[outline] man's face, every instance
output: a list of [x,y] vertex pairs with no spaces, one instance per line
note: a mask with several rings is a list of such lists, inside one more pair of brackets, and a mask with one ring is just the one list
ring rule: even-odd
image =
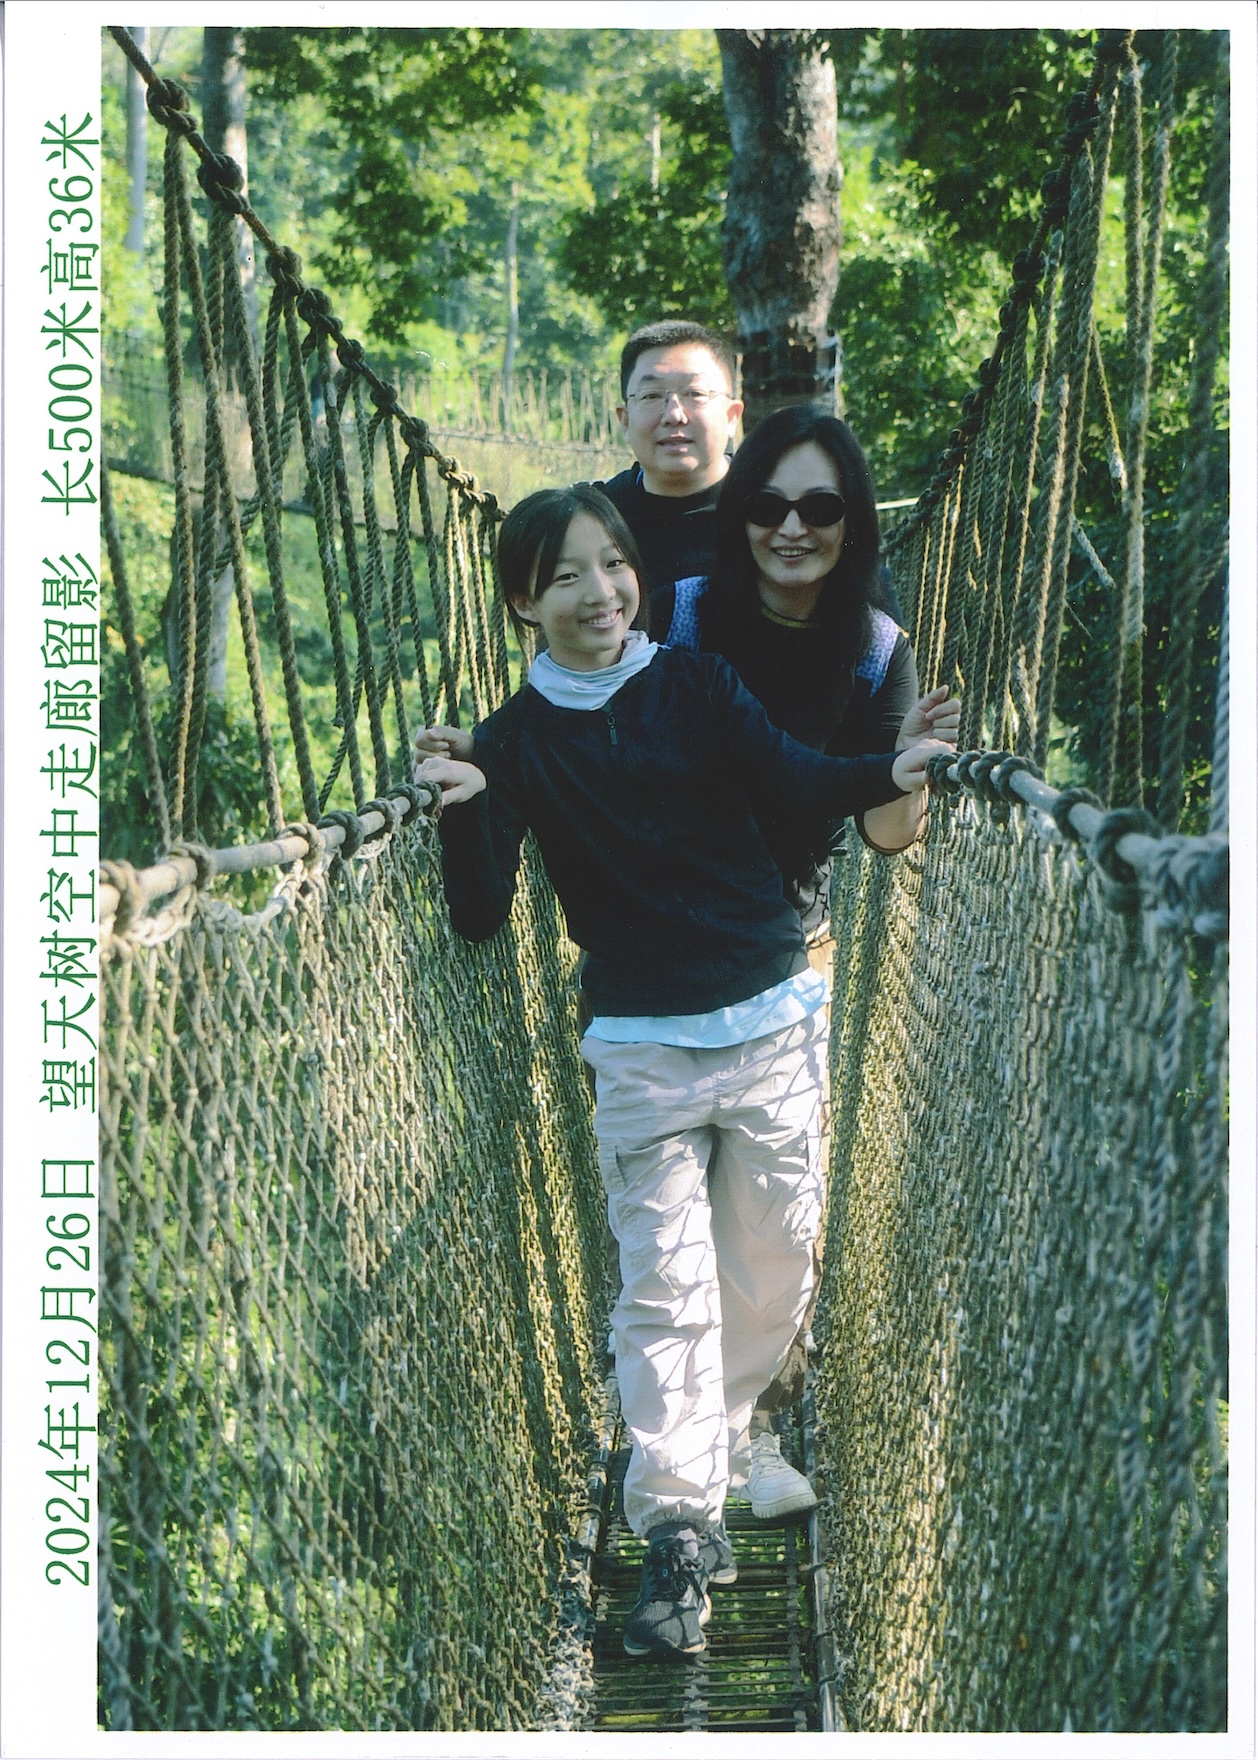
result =
[[616,408],[620,424],[643,471],[644,484],[649,493],[677,497],[695,494],[720,480],[728,469],[725,449],[742,411],[719,361],[701,344],[683,344],[644,351],[634,364],[624,402]]

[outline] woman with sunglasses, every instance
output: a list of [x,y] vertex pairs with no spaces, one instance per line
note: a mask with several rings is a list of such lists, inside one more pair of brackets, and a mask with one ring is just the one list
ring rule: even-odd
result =
[[[651,598],[650,634],[670,645],[717,652],[729,660],[773,723],[803,743],[836,756],[908,747],[925,736],[956,742],[961,706],[943,685],[919,697],[914,655],[907,636],[880,605],[880,536],[870,471],[861,447],[847,424],[806,405],[779,410],[759,423],[735,454],[715,511],[716,558],[713,576],[682,579]],[[829,966],[829,881],[833,828],[827,821],[780,814],[761,818],[761,829],[803,923],[815,969]],[[803,1335],[787,1366],[759,1401],[751,1423],[752,1448],[747,1490],[755,1515],[768,1518],[803,1513],[817,1501],[808,1480],[781,1458],[770,1414],[793,1402],[802,1383]],[[854,821],[865,841],[886,855],[902,850],[919,835],[925,812],[924,791],[866,811]]]
[[[728,659],[776,725],[812,748],[843,756],[877,749],[905,749],[921,737],[957,738],[960,706],[943,685],[919,698],[914,656],[908,638],[880,606],[880,536],[872,481],[864,453],[848,425],[807,405],[779,410],[759,423],[735,454],[716,509],[716,558],[713,576],[684,579],[654,595],[650,609],[651,635],[672,645],[718,652]],[[822,929],[826,913],[830,826],[780,820],[763,827],[808,930]],[[863,838],[885,854],[903,850],[919,833],[924,809],[920,795],[871,811],[856,822]]]

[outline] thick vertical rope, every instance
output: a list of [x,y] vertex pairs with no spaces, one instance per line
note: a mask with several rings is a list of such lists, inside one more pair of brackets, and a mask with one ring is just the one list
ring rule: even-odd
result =
[[[382,410],[369,417],[362,381],[356,374],[352,382],[355,427],[359,443],[359,454],[363,485],[363,506],[368,555],[368,605],[375,603],[377,595],[385,630],[384,685],[380,700],[380,714],[383,725],[384,698],[392,689],[398,730],[398,749],[405,771],[409,775],[409,739],[400,664],[399,636],[400,606],[386,569],[375,483],[375,451],[381,427],[389,425],[389,419]],[[399,542],[399,535],[395,530],[395,543]]]
[[296,303],[285,302],[283,311],[289,363],[288,397],[297,407],[310,502],[313,510],[330,639],[332,644],[337,707],[336,724],[343,728],[341,747],[318,796],[320,809],[325,805],[347,752],[350,760],[352,787],[356,803],[366,799],[352,706],[352,692],[342,626],[339,577],[314,426]]
[[133,607],[113,500],[110,473],[107,465],[101,464],[101,508],[119,623],[127,657],[129,681],[138,722],[150,803],[158,824],[161,847],[166,849],[171,841],[171,824],[144,669],[143,655],[137,635]]
[[[220,515],[227,523],[236,598],[270,828],[277,831],[285,820],[266,696],[260,648],[241,527],[225,440],[222,410],[223,309],[221,277],[212,275],[210,284],[218,283],[212,311],[206,302],[200,277],[190,203],[182,209],[186,225],[185,262],[203,362],[206,393],[207,450],[207,485],[214,467],[220,478]],[[216,259],[222,273],[238,274],[237,236],[233,217],[223,208],[211,203],[210,234],[212,267]]]
[[1216,697],[1213,745],[1211,812],[1209,829],[1212,834],[1226,835],[1229,822],[1229,616],[1230,585],[1225,581]]
[[[400,469],[397,450],[395,424],[390,419],[383,425],[397,520],[393,581],[394,618],[399,627],[404,611],[410,620],[417,678],[420,690],[423,725],[434,725],[432,690],[429,681],[411,551],[410,500],[417,454],[409,448]],[[399,707],[399,730],[405,726],[405,710]],[[410,743],[408,735],[403,741],[403,750],[408,752]]]
[[1009,605],[1005,625],[1006,637],[993,672],[992,740],[999,747],[1013,748],[1016,728],[1025,725],[1030,715],[1020,657],[1030,643],[1034,629],[1035,604],[1030,591],[1032,524],[1035,491],[1047,416],[1047,391],[1052,339],[1057,321],[1064,241],[1061,229],[1054,229],[1049,237],[1044,277],[1038,297],[1033,303],[1036,320],[1036,341],[1025,407],[1025,428],[1021,439],[1017,468],[1018,490],[1002,555],[1009,586]]
[[1194,356],[1189,395],[1185,459],[1177,499],[1179,514],[1174,563],[1171,572],[1171,596],[1159,778],[1157,817],[1166,832],[1177,829],[1182,804],[1184,759],[1190,703],[1192,662],[1197,606],[1204,582],[1202,569],[1203,523],[1207,509],[1209,456],[1214,433],[1213,392],[1228,294],[1228,215],[1230,143],[1229,63],[1226,37],[1220,36],[1211,157],[1205,194],[1207,229],[1205,262],[1197,291],[1199,345]]
[[356,718],[361,688],[367,699],[368,721],[376,772],[376,794],[382,795],[389,785],[389,760],[384,733],[370,625],[371,604],[369,579],[365,582],[360,562],[353,501],[350,490],[342,433],[342,423],[353,375],[344,371],[333,379],[326,341],[321,336],[316,356],[327,411],[328,459],[331,495],[338,511],[352,613],[357,633],[357,654],[352,712]]
[[184,171],[180,138],[172,132],[165,137],[163,185],[164,249],[162,313],[176,515],[172,535],[172,605],[178,640],[174,750],[172,773],[175,835],[185,830],[185,792],[192,709],[196,607],[194,537],[188,464],[179,303],[181,280],[181,238],[177,190]]
[[972,747],[985,740],[998,744],[1004,716],[1003,688],[999,700],[991,688],[995,656],[1006,644],[1015,578],[1007,559],[1019,443],[1030,413],[1027,401],[1027,352],[1033,283],[1022,282],[1026,297],[1019,302],[1003,364],[996,402],[985,424],[994,456],[985,481],[982,526],[984,537],[983,574],[983,604],[976,619],[976,638],[963,705],[962,745]]
[[223,276],[239,377],[242,383],[251,430],[253,458],[263,529],[264,546],[281,662],[287,712],[294,748],[305,817],[310,820],[318,818],[318,794],[304,713],[293,632],[283,568],[280,505],[285,447],[274,407],[273,392],[276,377],[282,293],[278,287],[273,296],[265,334],[266,364],[262,372],[273,388],[270,409],[264,407],[243,290],[238,273]]
[[1036,729],[1032,756],[1041,769],[1047,760],[1071,545],[1071,532],[1085,414],[1098,243],[1115,117],[1116,65],[1112,64],[1099,100],[1100,118],[1094,141],[1083,148],[1079,160],[1081,203],[1073,271],[1076,283],[1070,327],[1067,331],[1069,400],[1062,500],[1056,508],[1051,540],[1052,562],[1044,613],[1040,662],[1033,685]]
[[[1140,247],[1128,246],[1129,274],[1136,273],[1140,284],[1128,291],[1131,377],[1126,456],[1128,478],[1126,556],[1117,626],[1118,675],[1112,692],[1110,721],[1106,734],[1106,767],[1102,774],[1102,796],[1140,806],[1143,796],[1144,502],[1145,463],[1152,382],[1156,304],[1169,183],[1170,137],[1174,108],[1177,61],[1177,33],[1165,35],[1147,231],[1141,234]],[[1132,101],[1133,133],[1126,160],[1139,159],[1142,143],[1137,91]],[[1127,224],[1140,234],[1144,218],[1137,208],[1128,209]],[[1133,302],[1138,328],[1131,332]]]
[[445,720],[449,726],[460,726],[460,705],[454,645],[456,634],[451,622],[448,581],[437,539],[425,458],[420,455],[415,471],[425,548],[430,599],[434,611],[441,659],[441,680],[445,698]]

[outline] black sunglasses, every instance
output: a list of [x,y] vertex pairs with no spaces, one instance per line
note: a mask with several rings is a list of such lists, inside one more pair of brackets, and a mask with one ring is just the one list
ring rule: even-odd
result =
[[813,491],[794,501],[766,488],[747,497],[743,504],[744,517],[750,524],[769,529],[780,527],[792,509],[797,511],[802,522],[809,527],[832,527],[844,519],[848,507],[842,495],[832,491]]

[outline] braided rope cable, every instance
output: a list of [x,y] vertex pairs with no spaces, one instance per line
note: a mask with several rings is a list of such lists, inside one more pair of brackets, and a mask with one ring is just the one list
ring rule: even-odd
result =
[[1212,834],[1226,835],[1229,821],[1229,743],[1230,705],[1229,669],[1230,624],[1230,585],[1225,582],[1220,641],[1219,669],[1217,678],[1211,778],[1212,793],[1209,829]]
[[[287,441],[276,420],[275,393],[282,297],[278,287],[273,295],[265,332],[261,386],[240,276],[224,265],[224,279],[238,371],[246,398],[268,577],[279,648],[287,712],[297,765],[304,812],[311,818],[317,816],[318,795],[301,692],[293,629],[284,574],[279,503]],[[270,383],[272,400],[267,408],[263,388]],[[286,435],[291,438],[292,420],[286,424]],[[241,514],[241,530],[246,530],[245,513]]]
[[1036,721],[1033,755],[1041,766],[1047,761],[1067,586],[1073,510],[1075,504],[1085,420],[1092,323],[1100,233],[1115,120],[1118,66],[1115,60],[1108,65],[1108,81],[1101,86],[1097,132],[1077,162],[1077,173],[1085,193],[1084,221],[1076,238],[1077,301],[1069,357],[1070,405],[1066,445],[1064,497],[1056,512],[1052,536],[1052,569],[1045,609],[1044,632],[1034,689]]
[[[1101,778],[1101,794],[1139,804],[1143,797],[1143,711],[1145,467],[1153,371],[1155,317],[1169,183],[1170,137],[1173,120],[1177,61],[1177,36],[1173,31],[1165,36],[1154,153],[1152,187],[1147,220],[1137,203],[1127,203],[1127,225],[1138,233],[1138,248],[1129,245],[1129,279],[1128,308],[1130,399],[1126,449],[1128,471],[1126,554],[1116,628],[1117,676],[1111,693]],[[1142,145],[1137,91],[1133,96],[1132,133],[1125,162],[1139,164]]]
[[183,386],[182,341],[177,308],[181,245],[177,190],[182,168],[178,135],[171,131],[165,141],[163,194],[164,300],[162,317],[175,500],[173,572],[178,651],[172,793],[175,831],[182,830],[185,814],[188,745],[191,727],[196,599],[194,568],[194,541]]
[[114,504],[109,468],[103,464],[101,470],[101,505],[107,549],[120,627],[126,651],[131,691],[137,714],[150,802],[157,821],[161,846],[169,845],[172,834],[166,792],[153,722],[151,704],[145,675],[143,655],[136,631],[134,611]]
[[1209,459],[1214,433],[1212,400],[1228,294],[1228,259],[1230,167],[1230,93],[1227,39],[1219,38],[1211,155],[1204,194],[1207,215],[1205,264],[1195,293],[1200,343],[1194,355],[1188,401],[1185,457],[1178,494],[1179,518],[1172,574],[1157,812],[1164,829],[1174,830],[1179,821],[1183,791],[1184,760],[1191,690],[1192,656],[1198,601],[1205,584],[1202,567],[1203,527],[1208,498]]
[[342,545],[351,609],[357,634],[357,655],[351,713],[356,720],[361,690],[365,694],[378,794],[389,786],[389,762],[383,724],[370,625],[371,601],[371,579],[363,577],[341,427],[353,375],[346,371],[332,378],[325,339],[320,337],[317,354],[327,410],[328,463],[331,494],[339,515]]

